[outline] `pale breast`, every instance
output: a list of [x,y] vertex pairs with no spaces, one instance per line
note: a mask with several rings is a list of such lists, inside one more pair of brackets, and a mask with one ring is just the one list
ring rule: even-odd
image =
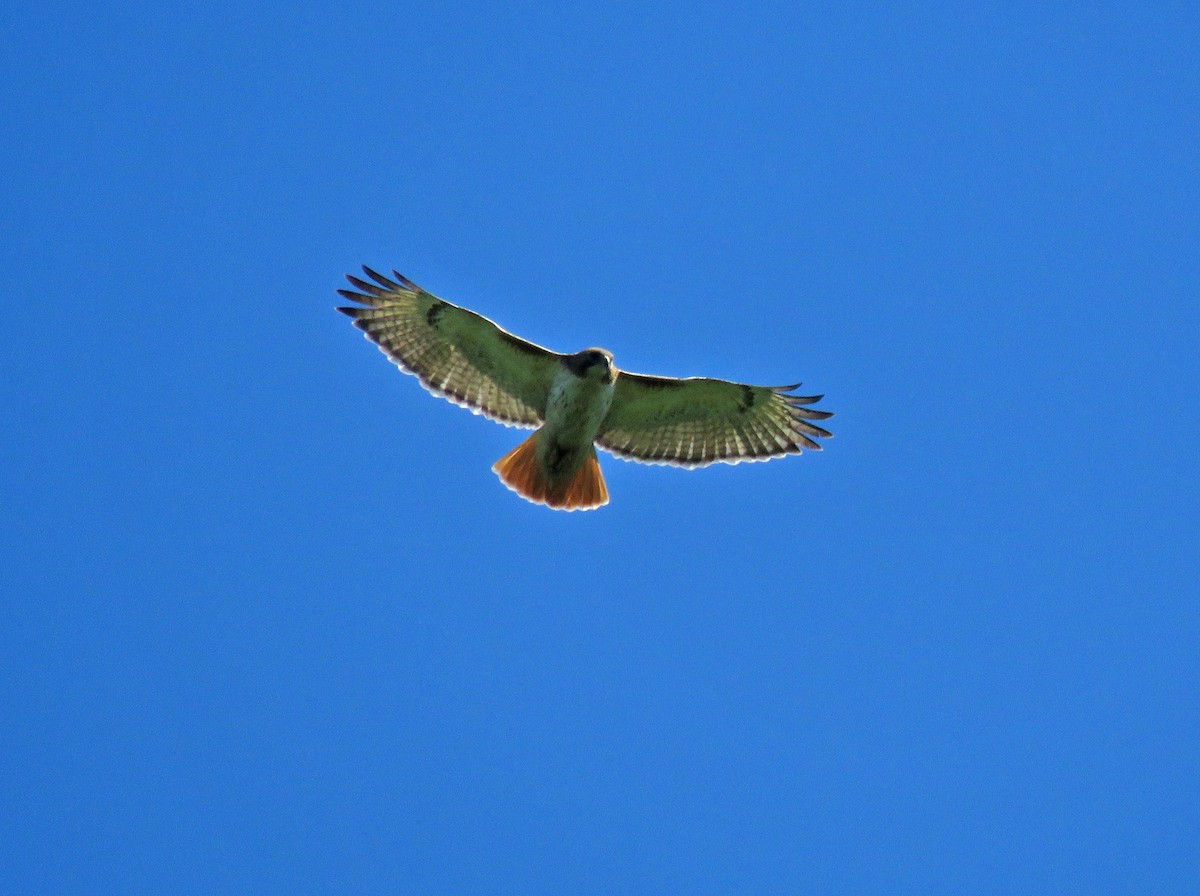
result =
[[580,377],[564,368],[556,375],[547,404],[545,432],[555,437],[560,444],[581,447],[588,445],[593,441],[611,404],[615,385],[593,376]]

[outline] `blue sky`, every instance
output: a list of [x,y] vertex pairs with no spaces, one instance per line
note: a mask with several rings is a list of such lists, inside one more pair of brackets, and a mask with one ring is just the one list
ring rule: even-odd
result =
[[[1195,388],[1200,372],[1199,16],[1193,4],[606,4],[217,5],[16,3],[0,15],[2,185],[0,437],[0,890],[16,893],[1195,893],[1200,885],[1200,637]],[[489,470],[522,436],[425,395],[332,310],[343,274],[361,263],[390,268],[555,350],[605,345],[625,370],[775,383],[803,380],[836,414],[826,451],[777,462],[686,472],[601,459],[614,501],[597,513],[560,515],[515,499]]]

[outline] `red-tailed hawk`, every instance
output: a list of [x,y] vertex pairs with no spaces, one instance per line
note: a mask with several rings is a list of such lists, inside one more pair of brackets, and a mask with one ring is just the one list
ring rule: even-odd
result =
[[596,445],[624,459],[692,468],[719,462],[757,461],[822,447],[815,440],[832,434],[810,421],[828,419],[832,413],[808,407],[824,397],[790,394],[799,386],[761,387],[708,378],[665,378],[618,371],[610,352],[595,347],[573,354],[559,354],[514,336],[484,317],[432,295],[394,271],[395,281],[363,267],[372,282],[346,275],[358,291],[338,290],[341,295],[365,307],[338,307],[402,370],[415,376],[431,392],[506,425],[537,429],[531,436],[492,467],[506,486],[528,500],[562,510],[592,509],[608,503],[608,494],[595,449]]

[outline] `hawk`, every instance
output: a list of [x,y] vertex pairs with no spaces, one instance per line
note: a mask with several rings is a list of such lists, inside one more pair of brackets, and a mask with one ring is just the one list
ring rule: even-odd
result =
[[811,421],[828,419],[833,413],[809,407],[824,397],[793,394],[800,384],[767,388],[708,378],[667,378],[618,371],[608,350],[593,347],[573,354],[560,354],[514,336],[485,317],[432,295],[393,270],[394,280],[362,267],[371,282],[347,274],[356,291],[342,289],[337,292],[358,306],[338,308],[403,371],[416,376],[428,391],[505,425],[537,429],[530,437],[495,463],[493,469],[506,486],[527,500],[561,510],[586,510],[608,504],[609,496],[596,454],[596,445],[623,459],[693,468],[711,464],[763,460],[822,447],[816,440],[832,434]]

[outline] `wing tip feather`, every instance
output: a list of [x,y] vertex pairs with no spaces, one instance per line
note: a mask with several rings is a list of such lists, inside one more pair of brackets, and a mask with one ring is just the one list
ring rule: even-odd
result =
[[397,271],[393,267],[392,273],[398,282],[405,288],[415,292],[420,291],[420,287],[412,281]]
[[[420,287],[412,281],[394,269],[392,271],[395,281],[386,277],[363,263],[362,269],[365,274],[381,286],[390,291],[403,291],[416,292],[420,291]],[[346,276],[357,285],[356,279],[350,275]]]
[[388,289],[394,290],[399,288],[399,284],[380,274],[363,263],[361,266],[364,273],[378,284]]
[[337,289],[337,293],[345,298],[369,307],[381,307],[404,297],[404,293],[416,293],[421,292],[420,288],[410,280],[394,270],[396,282],[365,265],[361,265],[364,274],[375,282],[370,282],[350,273],[344,274],[345,278],[355,289]]

